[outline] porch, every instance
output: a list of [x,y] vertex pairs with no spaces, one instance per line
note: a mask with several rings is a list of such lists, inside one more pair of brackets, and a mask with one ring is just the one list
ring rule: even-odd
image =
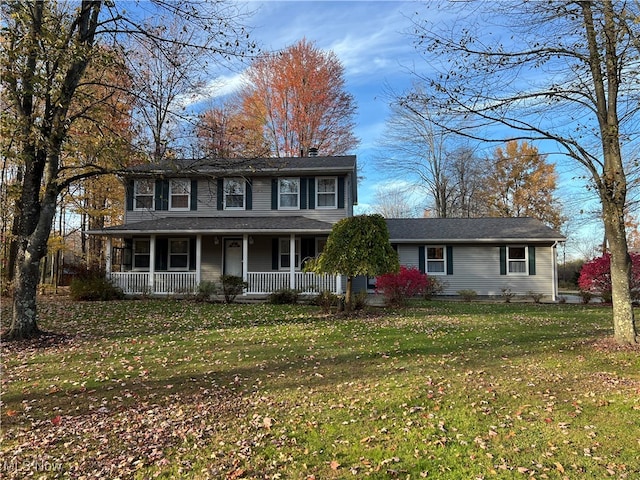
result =
[[[197,292],[200,281],[197,272],[140,272],[129,271],[125,272],[111,272],[107,273],[108,278],[127,295],[158,295],[181,294],[193,294]],[[296,271],[294,272],[246,272],[246,281],[249,285],[242,294],[247,295],[266,295],[278,290],[288,288],[296,290],[303,294],[312,294],[324,291],[328,291],[338,294],[342,293],[342,284],[340,276],[326,275],[319,275],[312,273]]]

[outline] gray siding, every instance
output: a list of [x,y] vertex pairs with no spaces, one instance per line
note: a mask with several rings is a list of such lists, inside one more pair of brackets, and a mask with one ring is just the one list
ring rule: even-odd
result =
[[[500,260],[499,245],[453,245],[453,275],[431,275],[444,283],[443,295],[455,295],[460,290],[475,290],[479,295],[490,296],[501,296],[503,288],[510,288],[513,293],[519,295],[525,295],[529,292],[540,293],[550,297],[554,295],[554,249],[550,246],[536,245],[536,275],[500,275]],[[419,244],[400,244],[398,248],[400,264],[409,267],[419,267]]]
[[334,223],[341,219],[353,214],[353,202],[351,186],[351,176],[345,180],[345,208],[323,209],[271,210],[271,178],[259,178],[252,179],[252,193],[253,198],[251,210],[217,210],[217,179],[199,179],[197,189],[197,210],[182,211],[136,210],[129,210],[125,212],[125,224],[133,223],[161,218],[172,217],[242,217],[261,216],[261,217],[298,215],[330,223]]

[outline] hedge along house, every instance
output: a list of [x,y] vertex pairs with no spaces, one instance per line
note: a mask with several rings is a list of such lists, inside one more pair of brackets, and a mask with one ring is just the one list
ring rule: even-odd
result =
[[121,176],[126,186],[126,210],[123,224],[89,232],[106,237],[106,275],[127,294],[170,294],[195,292],[202,281],[220,282],[222,275],[240,276],[249,284],[244,294],[267,294],[285,287],[306,292],[330,291],[342,293],[342,277],[302,272],[305,260],[317,256],[322,249],[335,222],[353,214],[353,207],[357,202],[356,156],[330,157],[313,157],[212,161],[178,161],[165,165],[148,165],[133,167]]
[[401,265],[417,267],[420,271],[439,279],[444,287],[443,295],[455,295],[462,290],[474,290],[478,295],[496,296],[508,291],[516,295],[524,295],[534,292],[554,301],[558,298],[557,283],[557,245],[567,239],[535,218],[434,218],[388,219],[387,223],[392,244],[397,250]]

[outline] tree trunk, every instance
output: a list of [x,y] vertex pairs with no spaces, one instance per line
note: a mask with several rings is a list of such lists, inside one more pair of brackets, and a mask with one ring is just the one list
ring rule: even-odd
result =
[[41,333],[37,325],[37,308],[36,303],[37,289],[39,277],[39,260],[27,259],[28,255],[20,248],[18,256],[18,264],[15,277],[16,283],[13,300],[13,311],[12,322],[6,335],[3,335],[4,339],[12,340],[30,338],[36,337]]
[[353,277],[349,276],[350,277],[347,277],[346,287],[345,300],[345,309],[347,312],[351,312],[353,308],[352,295],[352,291]]
[[632,264],[628,251],[623,215],[614,205],[605,206],[604,215],[605,228],[611,254],[611,263],[610,267],[613,309],[614,337],[619,344],[633,344],[638,342],[638,338],[633,309],[630,287]]

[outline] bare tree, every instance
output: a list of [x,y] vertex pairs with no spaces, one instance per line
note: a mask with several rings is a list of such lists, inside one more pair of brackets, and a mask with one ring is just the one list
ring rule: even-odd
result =
[[375,193],[374,198],[374,204],[372,208],[373,212],[381,215],[386,218],[409,218],[419,216],[420,208],[411,202],[407,188],[392,185],[386,188],[378,188]]
[[164,14],[181,18],[185,29],[200,32],[192,46],[223,57],[242,54],[247,34],[238,22],[239,18],[234,5],[222,1],[204,2],[185,0],[178,3],[159,0],[146,3],[147,10],[135,9],[118,11],[119,3],[100,0],[86,0],[66,3],[61,1],[24,1],[1,3],[3,23],[0,58],[3,74],[0,81],[10,112],[2,117],[2,131],[10,129],[16,133],[13,139],[20,163],[25,167],[14,207],[18,248],[12,322],[5,336],[9,338],[24,338],[38,335],[36,295],[39,263],[45,254],[59,195],[70,185],[82,179],[105,173],[107,169],[97,164],[68,165],[64,163],[63,148],[70,135],[70,126],[89,112],[92,106],[105,101],[102,89],[93,88],[94,79],[88,79],[85,75],[90,64],[97,68],[104,59],[104,43],[115,49],[131,36],[151,38],[159,46],[165,45],[168,51],[178,40],[167,32],[147,31],[141,12],[151,15]]
[[482,170],[478,165],[480,159],[473,154],[473,149],[453,142],[460,141],[449,131],[438,126],[445,123],[450,126],[458,120],[444,113],[442,114],[423,108],[421,86],[416,84],[410,95],[396,97],[390,104],[391,113],[386,125],[386,132],[381,143],[386,155],[377,161],[381,168],[389,172],[401,172],[417,186],[425,189],[433,204],[433,213],[436,217],[443,218],[461,216],[472,216],[475,212],[477,185],[482,175]]
[[623,154],[637,138],[640,84],[639,6],[638,2],[591,1],[559,1],[508,3],[508,7],[499,2],[458,2],[446,6],[457,9],[453,23],[416,20],[415,25],[416,44],[429,62],[429,74],[414,72],[424,85],[422,90],[408,96],[413,104],[422,104],[423,111],[443,111],[463,117],[468,121],[460,128],[451,129],[446,123],[437,123],[441,127],[472,139],[504,142],[511,140],[548,141],[586,170],[602,204],[603,220],[611,256],[614,336],[619,343],[634,343],[638,341],[629,285],[631,266],[624,226],[628,181]]

